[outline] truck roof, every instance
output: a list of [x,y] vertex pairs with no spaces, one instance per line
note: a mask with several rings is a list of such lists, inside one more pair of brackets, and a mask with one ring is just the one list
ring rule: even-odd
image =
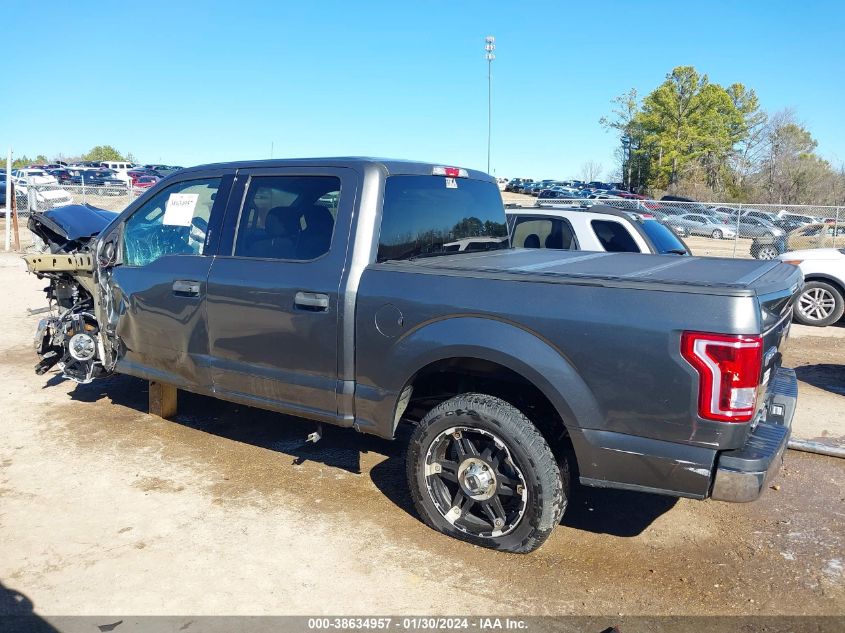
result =
[[[229,168],[240,169],[286,167],[353,167],[374,166],[382,170],[386,176],[397,175],[432,175],[432,169],[437,166],[461,167],[447,162],[437,163],[397,159],[354,156],[347,157],[322,157],[254,160],[207,164],[188,168],[184,171],[202,170],[212,168]],[[496,183],[496,179],[484,172],[467,168],[462,168],[467,170],[468,178]]]

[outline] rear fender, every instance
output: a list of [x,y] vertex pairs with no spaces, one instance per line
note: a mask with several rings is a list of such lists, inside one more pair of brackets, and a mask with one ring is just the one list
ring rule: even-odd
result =
[[382,372],[374,386],[357,385],[356,397],[357,424],[360,430],[392,438],[398,421],[395,413],[402,391],[422,369],[434,362],[456,358],[475,358],[499,364],[517,373],[537,387],[558,411],[575,445],[582,426],[595,425],[603,416],[593,395],[570,362],[554,347],[536,334],[509,322],[488,318],[466,316],[449,318],[422,324],[395,342],[382,362]]

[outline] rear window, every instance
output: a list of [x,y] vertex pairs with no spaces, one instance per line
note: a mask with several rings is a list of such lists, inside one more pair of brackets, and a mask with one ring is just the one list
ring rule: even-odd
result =
[[518,217],[516,221],[512,237],[513,247],[518,248],[542,248],[568,250],[577,250],[577,244],[569,222],[563,219],[553,218]]
[[593,220],[591,224],[595,234],[605,251],[610,252],[633,252],[637,253],[641,251],[625,226],[618,222],[613,221]]
[[675,254],[688,255],[689,253],[686,247],[670,228],[656,220],[643,220],[640,225],[653,244],[658,254]]
[[509,244],[504,207],[498,187],[495,182],[437,176],[403,176],[391,176],[386,180],[381,228],[379,240],[378,261],[427,257],[462,252],[508,248]]

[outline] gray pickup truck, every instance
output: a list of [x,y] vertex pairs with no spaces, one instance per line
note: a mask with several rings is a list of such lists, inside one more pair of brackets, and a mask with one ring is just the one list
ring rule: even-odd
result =
[[407,481],[418,512],[427,524],[449,535],[484,546],[515,552],[530,552],[545,540],[566,509],[571,477],[584,484],[730,502],[757,499],[781,463],[797,398],[795,372],[781,367],[780,348],[789,330],[792,303],[803,281],[798,268],[778,262],[614,253],[511,248],[502,200],[494,178],[477,171],[421,163],[360,158],[237,162],[186,169],[162,181],[117,216],[88,207],[68,207],[32,217],[30,226],[45,242],[45,252],[27,256],[30,271],[52,280],[47,294],[56,311],[41,322],[36,343],[41,374],[57,364],[65,376],[84,383],[114,371],[174,385],[182,389],[393,439],[400,422],[415,425],[407,452]]

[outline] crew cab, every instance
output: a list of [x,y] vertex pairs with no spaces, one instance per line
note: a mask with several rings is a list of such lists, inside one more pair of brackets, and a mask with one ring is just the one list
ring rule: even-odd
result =
[[400,424],[414,425],[407,452],[407,481],[419,515],[434,529],[481,546],[526,553],[543,543],[566,510],[571,477],[586,485],[728,501],[756,500],[781,465],[796,402],[795,373],[781,366],[780,348],[789,330],[792,305],[803,281],[799,269],[785,262],[512,248],[501,194],[493,177],[474,170],[415,162],[359,158],[233,162],[184,169],[153,187],[114,218],[93,208],[52,211],[29,221],[51,252],[24,256],[31,272],[51,280],[48,296],[57,311],[38,325],[39,373],[57,365],[65,376],[84,383],[115,371],[240,403],[394,439]]

